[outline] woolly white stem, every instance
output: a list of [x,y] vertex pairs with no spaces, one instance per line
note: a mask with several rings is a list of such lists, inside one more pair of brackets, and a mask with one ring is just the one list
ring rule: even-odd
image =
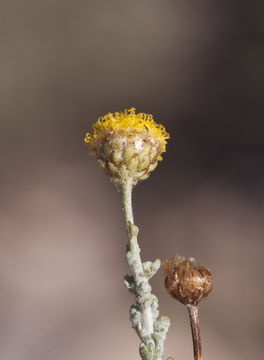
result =
[[137,241],[138,229],[134,224],[132,206],[132,183],[128,180],[121,186],[123,209],[129,241],[126,255],[127,261],[133,276],[126,276],[124,282],[127,287],[136,297],[136,304],[131,306],[130,311],[130,317],[132,325],[142,342],[139,349],[142,360],[161,360],[164,349],[164,343],[170,322],[166,316],[159,319],[158,302],[156,296],[151,293],[151,287],[148,280],[156,273],[160,266],[160,259],[153,262],[149,262],[142,263],[140,255],[140,248]]

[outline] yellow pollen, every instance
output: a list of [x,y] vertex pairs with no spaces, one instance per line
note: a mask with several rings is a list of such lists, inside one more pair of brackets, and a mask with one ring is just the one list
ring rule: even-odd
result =
[[[90,144],[91,149],[95,140],[99,137],[108,133],[112,135],[113,134],[131,135],[138,134],[147,134],[145,135],[161,141],[163,145],[163,152],[165,152],[167,143],[166,139],[169,139],[170,135],[166,131],[164,126],[155,122],[151,114],[141,113],[136,114],[135,111],[137,109],[133,108],[123,110],[125,111],[123,112],[107,113],[105,116],[99,117],[97,121],[93,126],[93,133],[87,133],[84,140],[86,144]],[[158,160],[162,160],[161,155]]]

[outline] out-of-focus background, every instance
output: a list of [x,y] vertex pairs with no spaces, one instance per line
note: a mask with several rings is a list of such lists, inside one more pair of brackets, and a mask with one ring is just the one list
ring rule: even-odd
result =
[[[139,1],[27,0],[5,0],[1,2],[0,37],[1,200],[0,221],[0,358],[4,360],[36,360],[138,359],[138,340],[129,323],[127,310],[134,300],[121,283],[128,270],[124,260],[126,237],[119,194],[96,164],[83,144],[84,135],[101,114],[135,106],[139,112],[151,112],[157,121],[165,125],[171,136],[164,160],[148,180],[138,185],[134,192],[135,222],[139,227],[143,260],[153,260],[158,257],[163,261],[175,254],[195,257],[199,263],[212,269],[215,280],[215,289],[200,307],[204,358],[216,360],[229,359],[236,360],[261,359],[263,355],[263,297],[264,175],[263,160],[264,150],[263,101],[264,79],[264,41],[263,2],[150,0]],[[159,297],[161,313],[170,316],[172,323],[166,343],[165,355],[180,359],[192,359],[192,343],[186,309],[167,295],[163,287],[163,278],[160,272],[152,281],[154,293]]]

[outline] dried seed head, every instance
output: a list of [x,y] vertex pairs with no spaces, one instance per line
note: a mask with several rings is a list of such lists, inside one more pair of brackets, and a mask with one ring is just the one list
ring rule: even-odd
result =
[[205,267],[201,266],[195,266],[195,261],[192,257],[188,259],[183,257],[173,257],[165,262],[163,265],[163,270],[165,277],[165,286],[169,294],[181,302],[186,305],[189,304],[196,305],[203,299],[207,297],[209,293],[212,289],[212,274],[210,270]]
[[111,179],[115,184],[120,185],[129,178],[134,186],[140,180],[146,179],[162,159],[161,154],[166,151],[166,145],[169,135],[163,126],[154,122],[152,115],[143,113],[135,114],[135,107],[120,113],[109,113],[99,119],[93,126],[94,132],[91,134],[87,133],[85,139],[85,143],[90,145],[90,154],[96,157],[99,165]]

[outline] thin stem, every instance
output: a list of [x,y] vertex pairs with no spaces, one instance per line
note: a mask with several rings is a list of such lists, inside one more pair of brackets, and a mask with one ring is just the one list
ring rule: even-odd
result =
[[[136,285],[139,285],[142,281],[143,270],[143,266],[140,255],[140,248],[137,241],[137,234],[138,230],[134,223],[132,203],[132,190],[133,188],[131,182],[127,181],[121,188],[122,193],[122,197],[123,209],[129,242],[128,241],[129,248],[127,251],[127,258],[128,264],[131,270],[134,274],[135,280]],[[132,252],[133,254],[133,261],[130,261],[128,255]]]
[[[140,248],[138,244],[137,237],[138,230],[133,221],[132,196],[132,187],[131,183],[127,182],[122,186],[122,193],[123,209],[125,217],[126,226],[128,234],[129,242],[129,250],[127,253],[127,258],[128,264],[130,268],[134,275],[135,283],[136,287],[142,287],[140,288],[144,289],[140,291],[136,289],[137,303],[140,307],[142,318],[142,327],[144,331],[146,339],[150,339],[153,332],[153,319],[150,301],[149,296],[151,292],[151,288],[148,282],[148,278],[144,274],[143,268],[143,264],[140,255]],[[134,259],[131,262],[131,252]],[[143,342],[147,342],[146,340],[142,338]]]
[[122,193],[123,209],[124,214],[125,218],[126,226],[128,229],[129,225],[129,221],[132,225],[134,222],[132,204],[132,185],[131,183],[127,181],[122,187],[121,189]]
[[198,306],[189,304],[187,306],[189,314],[191,327],[192,333],[193,344],[194,360],[203,360],[200,333],[200,327],[198,310]]
[[134,224],[132,205],[132,183],[127,179],[121,186],[123,209],[128,237],[128,244],[126,253],[126,257],[128,264],[133,276],[126,276],[124,280],[124,284],[135,296],[136,300],[135,304],[130,307],[130,318],[132,325],[141,341],[139,348],[140,355],[143,360],[162,360],[163,351],[167,332],[170,325],[170,321],[167,317],[163,316],[159,318],[158,300],[152,292],[149,280],[158,270],[160,266],[160,260],[158,259],[153,262],[149,261],[142,263],[140,255],[140,248],[137,241],[138,229]]

